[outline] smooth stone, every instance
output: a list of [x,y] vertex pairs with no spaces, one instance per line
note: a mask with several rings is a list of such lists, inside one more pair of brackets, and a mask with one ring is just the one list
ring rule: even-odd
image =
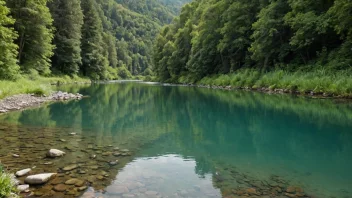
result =
[[88,182],[93,183],[97,180],[96,179],[95,176],[89,176],[87,179]]
[[47,154],[48,157],[54,157],[52,158],[56,157],[60,157],[66,154],[64,153],[66,152],[61,151],[57,149],[50,149]]
[[95,170],[99,169],[99,166],[90,166],[91,169]]
[[29,185],[27,184],[23,185],[21,185],[17,186],[17,190],[20,192],[25,192],[29,191]]
[[81,174],[86,174],[86,171],[82,170],[79,170],[78,173]]
[[28,169],[24,169],[16,172],[15,174],[17,177],[21,177],[28,174],[31,170],[30,168],[26,168]]
[[89,187],[85,186],[83,186],[76,189],[79,191],[83,191],[87,189]]
[[118,164],[118,160],[114,161],[109,162],[109,164],[110,166],[114,166]]
[[77,164],[73,164],[68,166],[67,166],[62,169],[65,171],[70,171],[75,169],[79,167],[78,166]]
[[75,179],[70,179],[65,182],[65,184],[70,185],[75,185],[76,187],[80,187],[84,185],[84,181],[77,179],[73,178]]
[[64,139],[60,139],[61,142],[66,142],[66,140]]
[[79,179],[73,178],[74,179],[70,179],[65,182],[66,185],[73,185],[80,181]]
[[112,149],[116,151],[119,150],[119,147],[115,147],[116,148]]
[[70,133],[70,135],[77,135],[77,133]]
[[92,156],[89,158],[94,159],[98,156],[94,155],[90,155]]
[[120,154],[122,153],[117,153],[119,152],[112,154],[117,157],[122,155]]
[[129,152],[129,150],[128,149],[125,149],[121,150],[121,152]]
[[13,154],[12,156],[16,158],[19,158],[21,156],[17,154]]
[[74,189],[67,191],[66,195],[76,195],[78,192]]
[[24,182],[28,184],[36,185],[37,184],[43,184],[45,183],[55,176],[58,173],[44,173],[42,174],[33,175],[26,177],[28,178],[25,178]]
[[67,190],[68,186],[67,186],[63,184],[57,184],[59,185],[55,185],[53,189],[54,190],[58,192],[63,192]]
[[97,179],[102,180],[104,179],[104,177],[100,175],[99,176],[98,174]]
[[46,162],[42,164],[46,165],[52,165],[54,163],[52,162]]
[[111,152],[106,152],[102,153],[103,156],[107,156],[111,155]]

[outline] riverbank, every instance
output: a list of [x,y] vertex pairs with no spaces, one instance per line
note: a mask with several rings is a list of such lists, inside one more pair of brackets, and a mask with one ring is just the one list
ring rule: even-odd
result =
[[263,92],[268,93],[283,93],[313,97],[324,98],[335,98],[352,99],[352,73],[347,71],[333,72],[326,72],[322,70],[307,72],[289,72],[281,70],[271,71],[273,72],[262,73],[258,71],[250,69],[243,69],[231,74],[214,75],[205,77],[198,81],[194,81],[190,76],[183,76],[176,80],[177,83],[184,84],[189,84],[201,87],[232,90],[233,89],[243,89]]
[[20,77],[15,81],[4,81],[0,80],[0,99],[11,96],[19,94],[27,94],[44,95],[44,94],[48,95],[54,91],[53,85],[74,84],[90,84],[91,82],[89,79],[76,76],[74,77],[65,76],[51,77],[44,77],[37,75],[25,75]]
[[24,109],[37,106],[45,102],[55,101],[70,100],[76,99],[78,100],[80,99],[84,96],[80,94],[79,93],[75,94],[64,92],[58,91],[60,92],[54,92],[47,96],[45,94],[41,96],[38,96],[34,94],[20,94],[8,97],[2,100],[0,100],[0,114],[3,113]]

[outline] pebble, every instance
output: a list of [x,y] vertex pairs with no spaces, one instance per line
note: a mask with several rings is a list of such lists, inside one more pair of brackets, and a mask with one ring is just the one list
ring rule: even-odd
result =
[[114,166],[118,164],[118,160],[114,161],[109,162],[109,164],[110,166]]
[[29,185],[27,184],[23,185],[21,185],[17,186],[17,190],[20,192],[28,192],[29,190]]
[[87,189],[89,187],[85,186],[83,186],[78,188],[77,187],[78,191],[83,191]]
[[84,185],[84,181],[74,178],[72,179],[70,179],[65,182],[66,185],[74,185],[78,187],[80,187]]
[[112,154],[117,157],[122,155],[120,154],[122,153],[117,153],[119,152]]
[[51,158],[60,157],[66,154],[64,153],[66,152],[61,151],[57,149],[50,149],[47,154],[47,157],[53,157]]
[[17,154],[13,154],[12,156],[16,158],[19,158],[21,156]]
[[17,177],[21,177],[28,174],[31,170],[30,168],[26,168],[28,169],[24,169],[16,172],[15,174]]
[[73,164],[68,166],[67,166],[62,169],[65,171],[70,171],[75,169],[79,167],[78,166],[77,164]]
[[55,173],[41,173],[43,174],[32,175],[27,177],[24,181],[25,183],[30,184],[36,185],[37,184],[43,184],[50,180],[52,178],[57,174]]
[[67,186],[63,184],[58,184],[54,186],[53,190],[57,191],[58,192],[62,192],[67,190],[68,186]]

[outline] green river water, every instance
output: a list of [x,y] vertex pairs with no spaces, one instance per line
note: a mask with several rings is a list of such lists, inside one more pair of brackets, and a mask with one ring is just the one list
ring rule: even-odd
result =
[[[38,197],[71,197],[92,194],[103,197],[280,197],[345,198],[352,197],[352,107],[351,103],[317,99],[310,99],[285,95],[273,95],[242,91],[231,91],[202,88],[164,85],[153,83],[131,82],[116,82],[118,83],[60,87],[59,89],[91,96],[78,101],[51,103],[40,107],[6,114],[0,116],[0,159],[10,172],[25,168],[33,167],[32,173],[59,172],[58,176],[42,186],[31,186],[31,193],[24,193],[23,196]],[[57,191],[53,188],[71,178],[81,179],[89,189],[85,191],[71,185],[66,185],[64,191]],[[45,153],[52,148],[60,149],[67,153],[64,157],[55,159],[46,158]],[[69,165],[77,166],[72,171],[62,171]],[[119,165],[113,166],[108,163],[119,159]],[[20,158],[14,158],[11,154],[19,154]]]

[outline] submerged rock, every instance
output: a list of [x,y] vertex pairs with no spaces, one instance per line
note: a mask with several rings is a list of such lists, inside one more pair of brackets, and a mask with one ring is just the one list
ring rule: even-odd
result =
[[122,153],[117,152],[113,154],[113,155],[117,157],[122,155],[120,154]]
[[65,171],[70,171],[75,169],[79,167],[78,166],[77,164],[73,164],[68,166],[67,166],[62,169]]
[[89,187],[85,186],[83,186],[76,189],[79,191],[83,191],[87,189]]
[[60,157],[66,154],[66,153],[57,149],[50,149],[47,154],[47,157],[53,157],[51,158]]
[[15,174],[17,177],[21,177],[28,174],[31,170],[30,168],[26,168],[28,169],[24,169],[16,172]]
[[23,185],[21,185],[17,186],[17,190],[20,192],[28,192],[29,190],[29,185],[27,184]]
[[109,162],[110,167],[111,166],[114,166],[118,164],[118,160],[113,161]]
[[70,179],[65,182],[66,185],[74,185],[78,187],[82,187],[83,186],[85,182],[81,180],[74,178],[72,179]]
[[12,156],[16,158],[19,158],[21,156],[17,154],[13,154]]
[[39,184],[43,184],[47,182],[57,174],[58,173],[44,173],[42,174],[32,175],[27,177],[24,181],[25,183],[34,185]]
[[59,184],[55,186],[54,186],[53,190],[57,191],[58,192],[63,192],[67,190],[68,188],[69,187],[63,184]]

